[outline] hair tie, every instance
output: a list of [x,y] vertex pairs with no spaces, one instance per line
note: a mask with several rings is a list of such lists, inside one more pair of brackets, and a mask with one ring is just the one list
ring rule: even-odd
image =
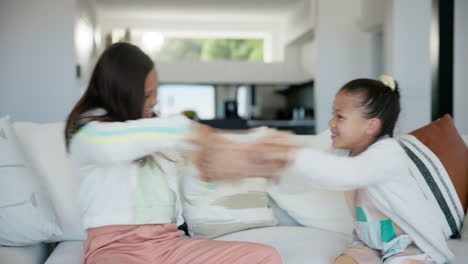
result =
[[381,75],[379,78],[380,82],[381,82],[388,87],[393,91],[395,91],[396,87],[396,82],[394,78],[389,75]]

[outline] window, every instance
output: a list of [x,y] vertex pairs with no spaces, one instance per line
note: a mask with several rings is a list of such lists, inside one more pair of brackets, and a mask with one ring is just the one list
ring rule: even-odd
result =
[[195,111],[199,119],[215,119],[215,87],[211,85],[196,85],[172,84],[170,85],[161,85],[158,89],[158,103],[155,110],[160,113],[161,116],[166,117],[171,115],[178,114],[188,110]]
[[185,38],[181,36],[165,35],[159,32],[143,30],[116,29],[112,31],[111,42],[125,41],[130,42],[138,46],[153,59],[157,61],[257,61],[264,62],[264,40],[260,38],[245,39],[241,38]]

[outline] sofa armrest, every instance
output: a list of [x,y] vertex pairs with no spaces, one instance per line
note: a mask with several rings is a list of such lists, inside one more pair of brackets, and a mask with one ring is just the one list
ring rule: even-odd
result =
[[12,247],[0,246],[0,257],[1,263],[29,264],[40,264],[44,263],[48,256],[49,251],[47,244],[39,243],[34,245],[29,246],[17,247]]

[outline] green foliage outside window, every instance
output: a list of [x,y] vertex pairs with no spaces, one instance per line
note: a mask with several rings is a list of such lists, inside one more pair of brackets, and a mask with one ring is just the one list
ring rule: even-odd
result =
[[155,56],[155,60],[172,61],[217,61],[221,60],[238,61],[263,61],[263,40],[259,39],[166,39],[160,51]]

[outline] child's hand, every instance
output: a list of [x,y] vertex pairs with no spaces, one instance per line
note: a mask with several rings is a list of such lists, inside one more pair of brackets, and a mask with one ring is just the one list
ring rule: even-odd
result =
[[202,161],[203,155],[207,152],[207,148],[212,141],[217,137],[214,133],[215,130],[212,127],[195,122],[192,121],[192,125],[194,128],[194,132],[190,138],[189,137],[189,142],[193,143],[197,147],[196,151],[191,154],[191,160],[196,166],[200,168]]
[[221,136],[214,133],[206,134],[197,143],[198,150],[192,155],[192,162],[197,166],[200,171],[200,177],[206,181],[227,179],[231,179],[241,177],[242,173],[239,173],[239,167],[244,167],[247,162],[245,158],[246,150],[246,144],[236,142],[226,139]]
[[252,143],[241,143],[226,139],[214,133],[206,134],[204,138],[198,142],[199,150],[193,155],[192,160],[199,169],[201,173],[201,178],[206,181],[229,179],[236,179],[250,177],[256,177],[271,178],[277,175],[280,171],[286,167],[289,161],[290,151],[299,147],[288,139],[287,134],[276,132],[270,133],[257,141]]
[[276,160],[279,162],[289,162],[291,152],[301,147],[300,145],[291,138],[289,133],[274,131],[257,140],[259,141],[254,142],[252,147],[251,147],[253,155],[251,159],[255,162],[258,163],[270,162]]
[[207,125],[206,125],[192,121],[191,120],[191,124],[194,129],[194,133],[192,135],[189,139],[189,142],[196,144],[200,144],[203,145],[215,131],[215,129]]

